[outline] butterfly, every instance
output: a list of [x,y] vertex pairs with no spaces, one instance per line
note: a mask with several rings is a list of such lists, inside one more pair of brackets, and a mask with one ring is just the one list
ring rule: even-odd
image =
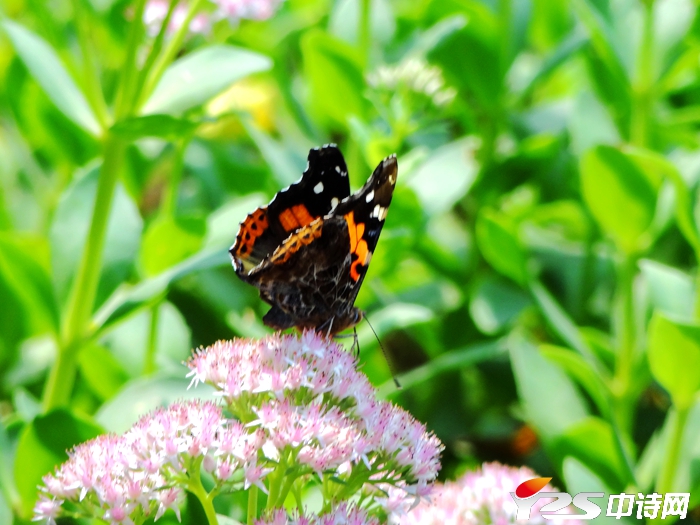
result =
[[330,336],[356,325],[365,315],[354,304],[378,241],[394,191],[398,172],[396,154],[382,160],[362,188],[351,195],[346,163],[335,143],[309,150],[307,167],[300,180],[277,193],[270,203],[253,211],[241,223],[234,243],[229,251],[236,274],[244,281],[259,289],[260,297],[272,307],[262,318],[268,327],[281,330],[293,327],[316,330]]

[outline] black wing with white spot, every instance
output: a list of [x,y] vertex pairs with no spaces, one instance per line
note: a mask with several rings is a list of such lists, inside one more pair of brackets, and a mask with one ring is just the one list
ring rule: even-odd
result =
[[335,144],[328,144],[318,148],[314,148],[309,151],[307,167],[300,180],[279,192],[268,206],[268,215],[272,217],[278,217],[287,209],[302,203],[313,218],[325,216],[341,201],[350,195],[350,186],[347,168],[343,155]]
[[364,186],[351,196],[344,200],[330,213],[334,217],[344,217],[349,231],[351,258],[349,269],[350,285],[351,291],[346,293],[349,304],[353,304],[366,273],[373,253],[377,245],[394,191],[398,173],[398,167],[396,155],[391,155],[383,160],[374,171]]
[[335,144],[329,144],[309,151],[307,167],[299,181],[278,192],[269,204],[255,210],[247,216],[241,224],[234,244],[229,250],[236,273],[246,281],[250,271],[264,261],[296,230],[309,224],[314,220],[328,214],[341,201],[351,195],[346,165],[343,156]]

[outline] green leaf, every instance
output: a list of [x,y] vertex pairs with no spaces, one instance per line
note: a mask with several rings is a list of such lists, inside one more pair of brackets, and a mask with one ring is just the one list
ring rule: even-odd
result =
[[557,446],[566,450],[567,455],[572,455],[594,470],[608,485],[618,492],[622,490],[634,480],[627,479],[624,460],[619,454],[613,430],[607,422],[599,418],[591,416],[573,425],[557,440]]
[[59,314],[50,279],[43,257],[48,261],[48,248],[44,239],[35,240],[24,238],[5,232],[0,232],[0,288],[12,296],[12,302],[16,301],[22,312],[8,312],[8,315],[22,317],[16,320],[23,329],[23,336],[27,337],[49,330],[57,334],[59,322]]
[[255,73],[269,70],[272,66],[272,62],[268,57],[249,50],[228,45],[213,45],[191,53],[173,63],[166,71],[143,108],[142,114],[155,114],[159,113],[178,114],[206,102],[238,80]]
[[[427,363],[397,377],[403,392],[425,383],[441,374],[464,369],[483,362],[495,360],[505,355],[508,350],[504,338],[483,343],[473,344],[463,348],[451,350],[431,360]],[[393,380],[387,381],[378,388],[378,396],[383,399],[400,394]]]
[[569,349],[552,345],[540,345],[540,351],[544,357],[553,362],[563,369],[570,377],[583,387],[596,404],[600,412],[604,414],[608,413],[609,407],[608,399],[609,391],[605,384],[599,376],[583,358],[581,355]]
[[550,327],[572,348],[579,352],[597,374],[604,378],[606,377],[605,370],[578,327],[561,306],[545,287],[539,282],[534,280],[529,283],[529,287],[533,297],[538,305]]
[[492,277],[487,277],[474,288],[470,297],[469,310],[472,319],[481,332],[492,335],[506,328],[531,302],[527,294],[504,279]]
[[[13,475],[13,467],[15,459],[15,452],[13,444],[9,437],[7,429],[1,420],[0,423],[0,489],[0,497],[6,496],[8,500],[4,502],[8,506],[13,505],[19,501],[19,496],[17,492]],[[0,521],[0,523],[12,523],[11,519]],[[4,510],[0,508],[0,519],[2,519]],[[2,508],[3,502],[0,502]]]
[[[144,373],[145,357],[149,350],[149,338],[151,334],[153,310],[158,309],[155,343],[155,360],[158,370],[173,370],[177,373],[183,373],[182,363],[190,354],[191,346],[191,331],[179,310],[169,302],[163,301],[122,321],[101,338],[102,343],[110,352],[114,366],[131,378],[138,377]],[[121,380],[120,376],[114,379]]]
[[589,32],[590,44],[584,55],[589,69],[588,77],[591,81],[598,97],[603,101],[611,115],[616,122],[618,129],[624,136],[629,128],[630,116],[632,108],[632,88],[619,51],[616,48],[615,44],[618,40],[609,22],[598,9],[599,3],[592,0],[575,0],[572,5]]
[[[473,137],[466,137],[442,146],[433,152],[428,159],[416,169],[406,183],[415,193],[427,213],[432,215],[448,211],[466,194],[476,178],[479,168],[475,156],[477,144]],[[450,187],[450,192],[444,189]]]
[[[355,46],[359,45],[358,33],[361,25],[360,20],[362,4],[365,0],[347,0],[340,2],[335,2],[329,18],[329,30],[336,37]],[[369,5],[370,40],[385,45],[393,39],[396,28],[396,23],[391,3],[387,0],[370,0]]]
[[476,238],[480,251],[489,264],[500,273],[512,279],[517,283],[521,284],[526,281],[526,256],[517,235],[517,226],[512,219],[489,208],[482,208],[477,218],[476,225]]
[[[160,375],[140,378],[130,382],[115,396],[101,407],[95,418],[110,432],[121,433],[129,429],[138,419],[154,409],[180,401],[191,399],[211,400],[214,393],[214,388],[202,383],[195,388],[188,389],[190,382],[183,374],[177,377],[166,375]],[[187,371],[183,367],[183,372]]]
[[[55,290],[60,301],[66,300],[77,268],[80,261],[91,221],[99,174],[99,167],[93,165],[84,175],[70,185],[62,194],[54,214],[49,234],[51,249]],[[96,305],[100,304],[129,274],[139,246],[142,227],[142,220],[136,205],[119,184],[113,199],[107,228],[100,283]]]
[[619,249],[627,254],[633,254],[649,245],[652,239],[648,233],[654,217],[658,189],[662,180],[656,171],[641,169],[632,157],[615,148],[607,146],[599,146],[589,151],[583,156],[580,167],[581,171],[582,190],[585,202],[599,225],[613,240]]
[[673,267],[651,260],[643,260],[638,262],[648,286],[651,302],[654,308],[667,315],[690,322],[694,319],[693,315],[695,296],[695,287],[692,277]]
[[572,382],[558,367],[545,359],[534,345],[516,331],[509,337],[508,343],[517,389],[528,420],[534,425],[545,442],[550,442],[563,434],[573,425],[581,421],[589,415],[585,402]]
[[[483,3],[471,2],[462,4],[462,11],[467,19],[467,24],[460,30],[455,31],[441,41],[428,55],[428,60],[442,68],[443,74],[448,83],[458,89],[462,98],[483,111],[495,113],[500,105],[500,98],[503,88],[503,75],[505,68],[501,67],[501,43],[499,39],[499,22],[493,11]],[[459,53],[454,50],[469,49],[469,53]]]
[[649,325],[649,346],[648,357],[651,371],[653,376],[669,393],[675,405],[680,409],[687,408],[692,402],[695,395],[700,389],[700,326],[674,321],[655,311]]
[[325,124],[338,125],[345,128],[349,116],[363,117],[367,110],[367,103],[362,94],[365,88],[365,82],[356,49],[318,29],[308,31],[302,38],[301,45],[306,79],[310,88],[310,99],[314,101],[311,107],[318,119]]
[[225,249],[205,249],[177,265],[152,278],[144,280],[134,287],[126,285],[117,289],[114,293],[95,314],[93,321],[96,327],[95,336],[117,324],[127,317],[148,306],[155,300],[159,298],[172,282],[190,273],[230,264],[230,259]]
[[68,459],[67,451],[74,446],[102,434],[102,429],[91,421],[80,417],[64,409],[58,409],[36,419],[25,427],[18,444],[14,468],[15,479],[22,502],[22,507],[25,514],[30,514],[31,510],[39,495],[37,488],[42,482],[42,477],[51,471],[56,466]]
[[461,14],[456,14],[442,19],[429,28],[418,37],[410,50],[410,54],[416,56],[423,57],[439,45],[445,39],[457,31],[463,29],[468,22],[466,17]]
[[592,523],[607,525],[631,525],[638,520],[618,519],[611,517],[607,517],[605,511],[609,495],[615,493],[596,473],[583,463],[572,457],[566,457],[563,463],[563,475],[569,493],[574,494],[581,492],[603,492],[604,496],[599,499],[590,500],[600,505],[602,509],[601,514]]
[[195,254],[201,247],[206,230],[206,223],[203,219],[196,217],[163,217],[155,220],[148,226],[143,238],[139,260],[141,268],[147,276],[154,276]]
[[9,20],[5,19],[2,24],[16,51],[32,75],[58,109],[74,122],[89,132],[95,135],[100,134],[101,128],[85,97],[66,70],[57,54],[45,40],[21,25]]
[[114,396],[128,379],[128,375],[117,361],[107,349],[102,346],[96,344],[92,344],[82,349],[79,355],[78,362],[80,368],[81,376],[85,381],[90,389],[102,400],[107,400]]
[[161,114],[129,118],[117,123],[109,129],[113,134],[129,141],[133,141],[145,137],[154,137],[163,138],[171,141],[181,138],[190,134],[198,127],[199,123],[173,117],[169,115]]

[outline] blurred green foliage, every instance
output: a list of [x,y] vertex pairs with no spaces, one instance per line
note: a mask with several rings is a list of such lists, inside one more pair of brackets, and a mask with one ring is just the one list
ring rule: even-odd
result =
[[[700,301],[698,297],[700,136],[700,16],[692,0],[287,0],[270,20],[216,23],[207,34],[149,34],[139,22],[145,3],[120,0],[61,0],[50,3],[4,0],[0,22],[0,448],[0,523],[25,523],[30,518],[40,477],[66,458],[63,450],[101,431],[123,431],[144,411],[187,394],[182,361],[193,347],[236,336],[261,336],[266,305],[233,274],[226,252],[244,215],[300,176],[308,149],[332,140],[344,151],[355,189],[386,154],[398,153],[400,177],[387,222],[357,304],[369,317],[404,388],[395,390],[386,361],[367,325],[358,327],[363,369],[385,394],[410,409],[445,441],[444,478],[484,460],[529,464],[571,491],[691,492],[691,507],[700,503],[700,404]],[[238,502],[223,502],[218,511],[235,515]],[[183,522],[196,523],[198,510],[192,505]]]

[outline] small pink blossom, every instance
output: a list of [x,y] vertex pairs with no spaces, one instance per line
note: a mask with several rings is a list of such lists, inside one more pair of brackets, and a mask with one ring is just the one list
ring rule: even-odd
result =
[[[265,20],[272,17],[281,4],[283,0],[208,0],[189,23],[189,32],[203,34],[208,33],[215,22],[219,20],[226,20],[233,25],[237,24],[241,19],[258,20]],[[170,1],[166,0],[149,0],[146,5],[143,16],[143,20],[150,34],[154,36],[158,33],[167,14]],[[189,10],[190,2],[183,1],[174,7],[167,29],[168,34],[176,32],[184,23]]]
[[368,515],[367,511],[350,504],[343,502],[332,507],[331,510],[321,515],[302,515],[294,514],[290,516],[282,509],[277,509],[269,513],[261,519],[256,521],[254,525],[379,525],[380,521],[376,517],[372,517]]
[[[456,481],[433,485],[430,501],[423,500],[417,507],[407,512],[399,505],[394,506],[391,522],[398,525],[478,525],[486,523],[501,525],[514,525],[522,523],[515,520],[517,508],[510,495],[520,483],[539,476],[527,467],[515,468],[495,463],[487,463],[473,472],[469,472]],[[583,525],[580,520],[545,520],[538,512],[547,501],[540,500],[533,506],[528,524],[536,525],[555,524]],[[543,491],[557,491],[552,486],[547,485]]]

